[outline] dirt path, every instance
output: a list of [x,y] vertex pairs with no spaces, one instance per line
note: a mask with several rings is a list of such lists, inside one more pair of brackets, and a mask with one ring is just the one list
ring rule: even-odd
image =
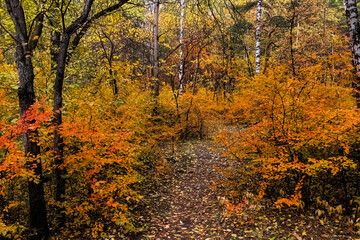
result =
[[173,167],[173,175],[171,179],[159,189],[158,204],[156,211],[158,211],[158,217],[152,218],[149,230],[143,235],[143,239],[223,239],[237,236],[231,233],[232,230],[226,226],[226,222],[222,216],[222,207],[218,200],[220,196],[219,190],[214,187],[217,180],[222,177],[220,173],[213,169],[214,164],[220,166],[224,164],[222,159],[219,153],[211,151],[209,142],[201,143],[187,143],[180,146],[182,154],[168,159],[171,163]]
[[168,179],[160,181],[156,190],[150,197],[147,209],[148,215],[142,234],[135,239],[148,240],[162,240],[166,239],[177,240],[227,240],[250,239],[292,240],[319,239],[358,239],[351,227],[338,223],[330,222],[322,224],[314,213],[314,209],[309,209],[306,213],[294,208],[277,209],[271,202],[253,200],[249,199],[246,205],[237,216],[227,217],[222,200],[226,194],[226,189],[220,184],[225,178],[220,171],[214,170],[214,165],[221,169],[232,169],[229,161],[222,157],[219,149],[212,150],[215,144],[210,141],[180,143],[175,155],[167,154],[172,171]]

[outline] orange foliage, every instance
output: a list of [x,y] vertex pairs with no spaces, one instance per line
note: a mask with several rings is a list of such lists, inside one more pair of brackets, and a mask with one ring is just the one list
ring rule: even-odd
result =
[[[237,160],[240,166],[238,172],[234,173],[239,179],[234,187],[243,191],[245,187],[258,192],[259,196],[268,195],[276,197],[276,205],[284,204],[291,205],[296,204],[302,197],[310,201],[310,197],[321,193],[317,189],[328,180],[325,176],[330,172],[334,179],[340,178],[343,173],[352,174],[358,167],[357,160],[351,155],[359,149],[357,144],[360,139],[357,133],[360,125],[360,116],[358,111],[354,111],[355,105],[351,90],[333,82],[323,82],[317,79],[321,70],[321,65],[315,65],[310,68],[305,68],[295,77],[287,73],[286,67],[280,66],[270,70],[267,75],[258,76],[250,81],[243,79],[244,84],[238,93],[227,115],[230,120],[238,125],[238,131],[221,133],[217,138],[227,149],[229,156]],[[338,193],[343,191],[340,186],[336,186]],[[321,182],[318,185],[314,184],[315,179]],[[308,195],[304,195],[304,190]],[[279,193],[283,192],[284,196]]]

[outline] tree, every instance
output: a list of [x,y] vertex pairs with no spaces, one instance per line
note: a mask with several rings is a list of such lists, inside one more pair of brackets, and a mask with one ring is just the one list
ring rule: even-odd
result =
[[[43,26],[44,12],[40,12],[34,19],[36,25],[33,31],[29,32],[26,24],[26,20],[23,8],[19,0],[6,0],[7,9],[15,26],[16,36],[16,62],[19,78],[19,85],[18,92],[20,111],[20,116],[23,121],[27,122],[27,113],[32,105],[35,103],[34,80],[34,70],[31,57],[33,51],[37,45],[40,34],[41,35]],[[32,180],[29,178],[28,183],[29,201],[30,213],[29,217],[30,229],[34,232],[30,239],[47,239],[49,232],[44,194],[44,188],[42,178],[42,171],[41,160],[37,158],[40,153],[40,147],[35,140],[37,137],[37,129],[33,130],[27,129],[23,134],[23,142],[27,159],[27,165],[29,170],[34,172],[34,176],[38,181]]]
[[[65,23],[66,9],[63,9],[65,3],[61,2],[60,12],[62,21],[61,31],[59,36],[60,40],[59,48],[55,51],[57,55],[53,58],[56,59],[56,74],[54,86],[54,101],[53,105],[54,119],[54,149],[56,184],[56,200],[62,204],[64,202],[65,190],[65,180],[63,176],[67,171],[63,165],[64,161],[63,156],[63,138],[61,137],[60,130],[62,122],[62,97],[63,85],[65,74],[66,65],[70,58],[69,49],[74,50],[77,46],[82,38],[93,23],[98,19],[114,11],[119,8],[129,0],[122,0],[104,9],[99,11],[90,17],[89,15],[95,0],[85,0],[80,16],[77,18],[67,27]],[[65,226],[65,217],[60,207],[58,216],[60,217],[58,221],[60,226]],[[53,46],[56,49],[57,42],[57,38]]]
[[261,43],[261,24],[262,6],[262,0],[258,0],[257,2],[256,21],[256,29],[255,36],[256,40],[255,53],[256,51],[255,70],[256,74],[258,74],[260,73],[261,55],[261,51],[260,47]]
[[184,22],[185,8],[185,4],[184,0],[180,0],[180,32],[179,41],[180,45],[179,64],[179,91],[182,92],[183,90],[183,85],[184,67],[184,56],[183,58],[184,52],[183,40],[184,38]]
[[[91,25],[98,19],[114,11],[119,8],[129,0],[121,0],[114,4],[104,9],[100,10],[91,16],[89,15],[95,0],[85,0],[80,15],[66,27],[66,15],[68,11],[68,5],[63,1],[60,2],[56,1],[54,5],[59,6],[60,23],[54,17],[50,24],[55,27],[60,26],[60,29],[56,29],[52,35],[52,45],[51,50],[55,74],[53,111],[54,115],[54,151],[55,165],[56,187],[56,200],[63,204],[65,193],[65,180],[63,175],[67,172],[63,165],[63,140],[60,133],[62,121],[62,94],[66,65],[70,58],[69,49],[74,50]],[[15,25],[17,46],[16,51],[16,60],[20,83],[18,92],[21,118],[26,120],[26,113],[35,102],[34,85],[33,87],[34,75],[34,71],[31,59],[31,54],[37,45],[42,32],[44,16],[45,12],[43,10],[35,17],[33,22],[37,22],[34,28],[30,33],[27,32],[26,19],[22,5],[18,0],[6,0],[7,9]],[[40,152],[40,148],[36,142],[31,139],[37,137],[37,130],[32,131],[28,130],[24,134],[25,155],[29,157],[28,166],[32,170],[40,181],[37,183],[29,180],[30,224],[30,228],[36,232],[34,239],[48,238],[48,229],[43,185],[42,180],[42,173],[41,162],[36,159]],[[58,215],[59,226],[65,226],[65,215],[61,208],[59,208]]]
[[353,87],[355,91],[356,100],[356,104],[357,108],[360,108],[360,28],[358,11],[357,6],[357,1],[355,0],[342,0],[344,1],[344,5],[347,22],[348,25],[351,44],[353,59],[353,63],[355,70],[355,77],[356,79],[354,83],[353,82]]
[[160,0],[155,0],[154,5],[154,18],[153,37],[153,76],[154,80],[153,93],[154,97],[157,97],[159,94],[160,83],[159,78],[159,28],[159,18]]

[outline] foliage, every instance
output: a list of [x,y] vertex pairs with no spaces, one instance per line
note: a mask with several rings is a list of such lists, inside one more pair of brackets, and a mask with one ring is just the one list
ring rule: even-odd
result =
[[[123,233],[136,230],[131,210],[142,198],[137,189],[136,185],[143,180],[145,172],[140,172],[142,153],[146,144],[154,144],[140,137],[143,129],[139,117],[145,109],[146,104],[137,110],[138,105],[125,104],[129,99],[118,100],[108,99],[107,96],[111,96],[110,89],[103,85],[97,87],[97,94],[91,94],[92,86],[86,91],[82,88],[74,87],[67,93],[74,94],[77,98],[68,99],[64,115],[65,122],[61,128],[65,146],[64,153],[66,159],[64,165],[67,171],[65,178],[68,181],[64,205],[67,217],[67,225],[61,234],[71,237],[90,236],[94,238],[110,236],[111,229],[122,229]],[[15,237],[26,229],[26,222],[20,221],[15,216],[27,215],[25,200],[26,196],[20,193],[27,179],[32,173],[26,170],[25,165],[27,160],[23,155],[20,134],[28,129],[37,129],[39,136],[38,142],[42,149],[41,159],[46,190],[46,198],[48,202],[50,219],[54,217],[51,209],[59,204],[53,198],[53,187],[52,178],[54,169],[52,145],[52,130],[51,118],[52,112],[44,102],[38,102],[28,114],[26,121],[19,120],[1,123],[2,134],[0,139],[1,147],[1,183],[2,234]],[[156,166],[160,166],[161,161],[152,163]]]
[[317,80],[319,65],[295,77],[287,73],[285,66],[279,66],[266,75],[258,76],[250,81],[245,82],[237,94],[228,116],[230,120],[238,125],[238,131],[232,134],[224,132],[216,139],[227,147],[228,154],[239,162],[240,166],[237,173],[228,175],[233,178],[232,182],[234,190],[242,192],[249,190],[273,198],[277,205],[294,205],[302,201],[308,204],[314,202],[317,197],[327,200],[336,205],[345,203],[349,209],[349,199],[356,197],[356,188],[358,164],[357,152],[358,148],[359,113],[354,110],[354,103],[351,90],[340,86],[335,83],[328,83]]
[[[28,221],[29,210],[27,180],[36,182],[43,181],[51,235],[61,238],[108,238],[138,231],[137,214],[145,208],[144,195],[156,190],[157,181],[163,176],[169,174],[169,164],[162,155],[161,147],[168,144],[174,149],[177,142],[212,136],[222,122],[227,122],[229,131],[221,133],[216,139],[226,147],[227,155],[239,164],[239,168],[228,171],[218,168],[228,176],[228,198],[223,199],[226,210],[240,214],[248,195],[270,198],[277,206],[294,205],[300,207],[316,205],[320,216],[354,215],[352,221],[356,224],[360,199],[359,193],[360,121],[359,111],[355,110],[354,93],[351,89],[354,76],[341,0],[307,0],[301,1],[279,0],[264,1],[261,41],[261,75],[254,76],[254,41],[256,1],[185,1],[183,52],[183,90],[179,88],[179,37],[180,15],[177,1],[162,3],[160,10],[159,59],[160,71],[158,76],[161,87],[160,95],[154,99],[151,95],[154,83],[153,28],[152,3],[137,1],[123,6],[122,10],[92,21],[80,42],[69,49],[62,91],[63,99],[61,135],[64,140],[64,164],[59,167],[66,170],[63,176],[66,182],[65,202],[60,203],[55,200],[56,185],[54,153],[53,89],[54,85],[53,34],[72,23],[79,15],[83,6],[81,1],[20,2],[25,11],[27,31],[32,32],[40,15],[45,14],[44,26],[37,47],[30,55],[35,75],[36,102],[29,111],[25,120],[20,120],[17,94],[18,86],[15,58],[14,26],[4,2],[0,1],[0,101],[0,238],[23,238],[31,234]],[[41,147],[41,153],[36,160],[41,162],[43,175],[41,179],[27,166],[34,156],[24,156],[22,132],[34,132],[33,140]],[[57,229],[56,211],[60,206],[64,211],[67,220],[64,228]],[[114,1],[95,2],[90,15],[112,5]],[[70,41],[82,34],[77,29]]]

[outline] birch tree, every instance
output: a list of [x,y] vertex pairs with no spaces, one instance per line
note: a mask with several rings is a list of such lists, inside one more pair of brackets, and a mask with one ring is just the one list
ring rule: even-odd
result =
[[256,26],[255,37],[256,41],[255,50],[255,70],[256,74],[258,74],[260,73],[261,55],[260,44],[261,46],[261,25],[262,7],[262,0],[258,0],[257,2],[256,19]]
[[153,76],[154,80],[153,93],[154,97],[157,97],[159,94],[160,82],[158,78],[159,70],[159,16],[160,0],[155,0],[154,5],[154,19],[153,38]]
[[185,6],[185,2],[184,0],[180,0],[180,33],[179,42],[180,46],[179,61],[179,92],[182,92],[183,90],[183,84],[184,66],[184,55],[183,57],[184,51],[183,41],[184,35],[184,24]]
[[353,63],[355,70],[356,79],[354,83],[353,82],[353,87],[355,91],[356,100],[356,104],[357,108],[360,108],[360,34],[360,26],[358,17],[357,1],[355,0],[343,0],[345,11],[349,32],[351,44],[353,59]]

